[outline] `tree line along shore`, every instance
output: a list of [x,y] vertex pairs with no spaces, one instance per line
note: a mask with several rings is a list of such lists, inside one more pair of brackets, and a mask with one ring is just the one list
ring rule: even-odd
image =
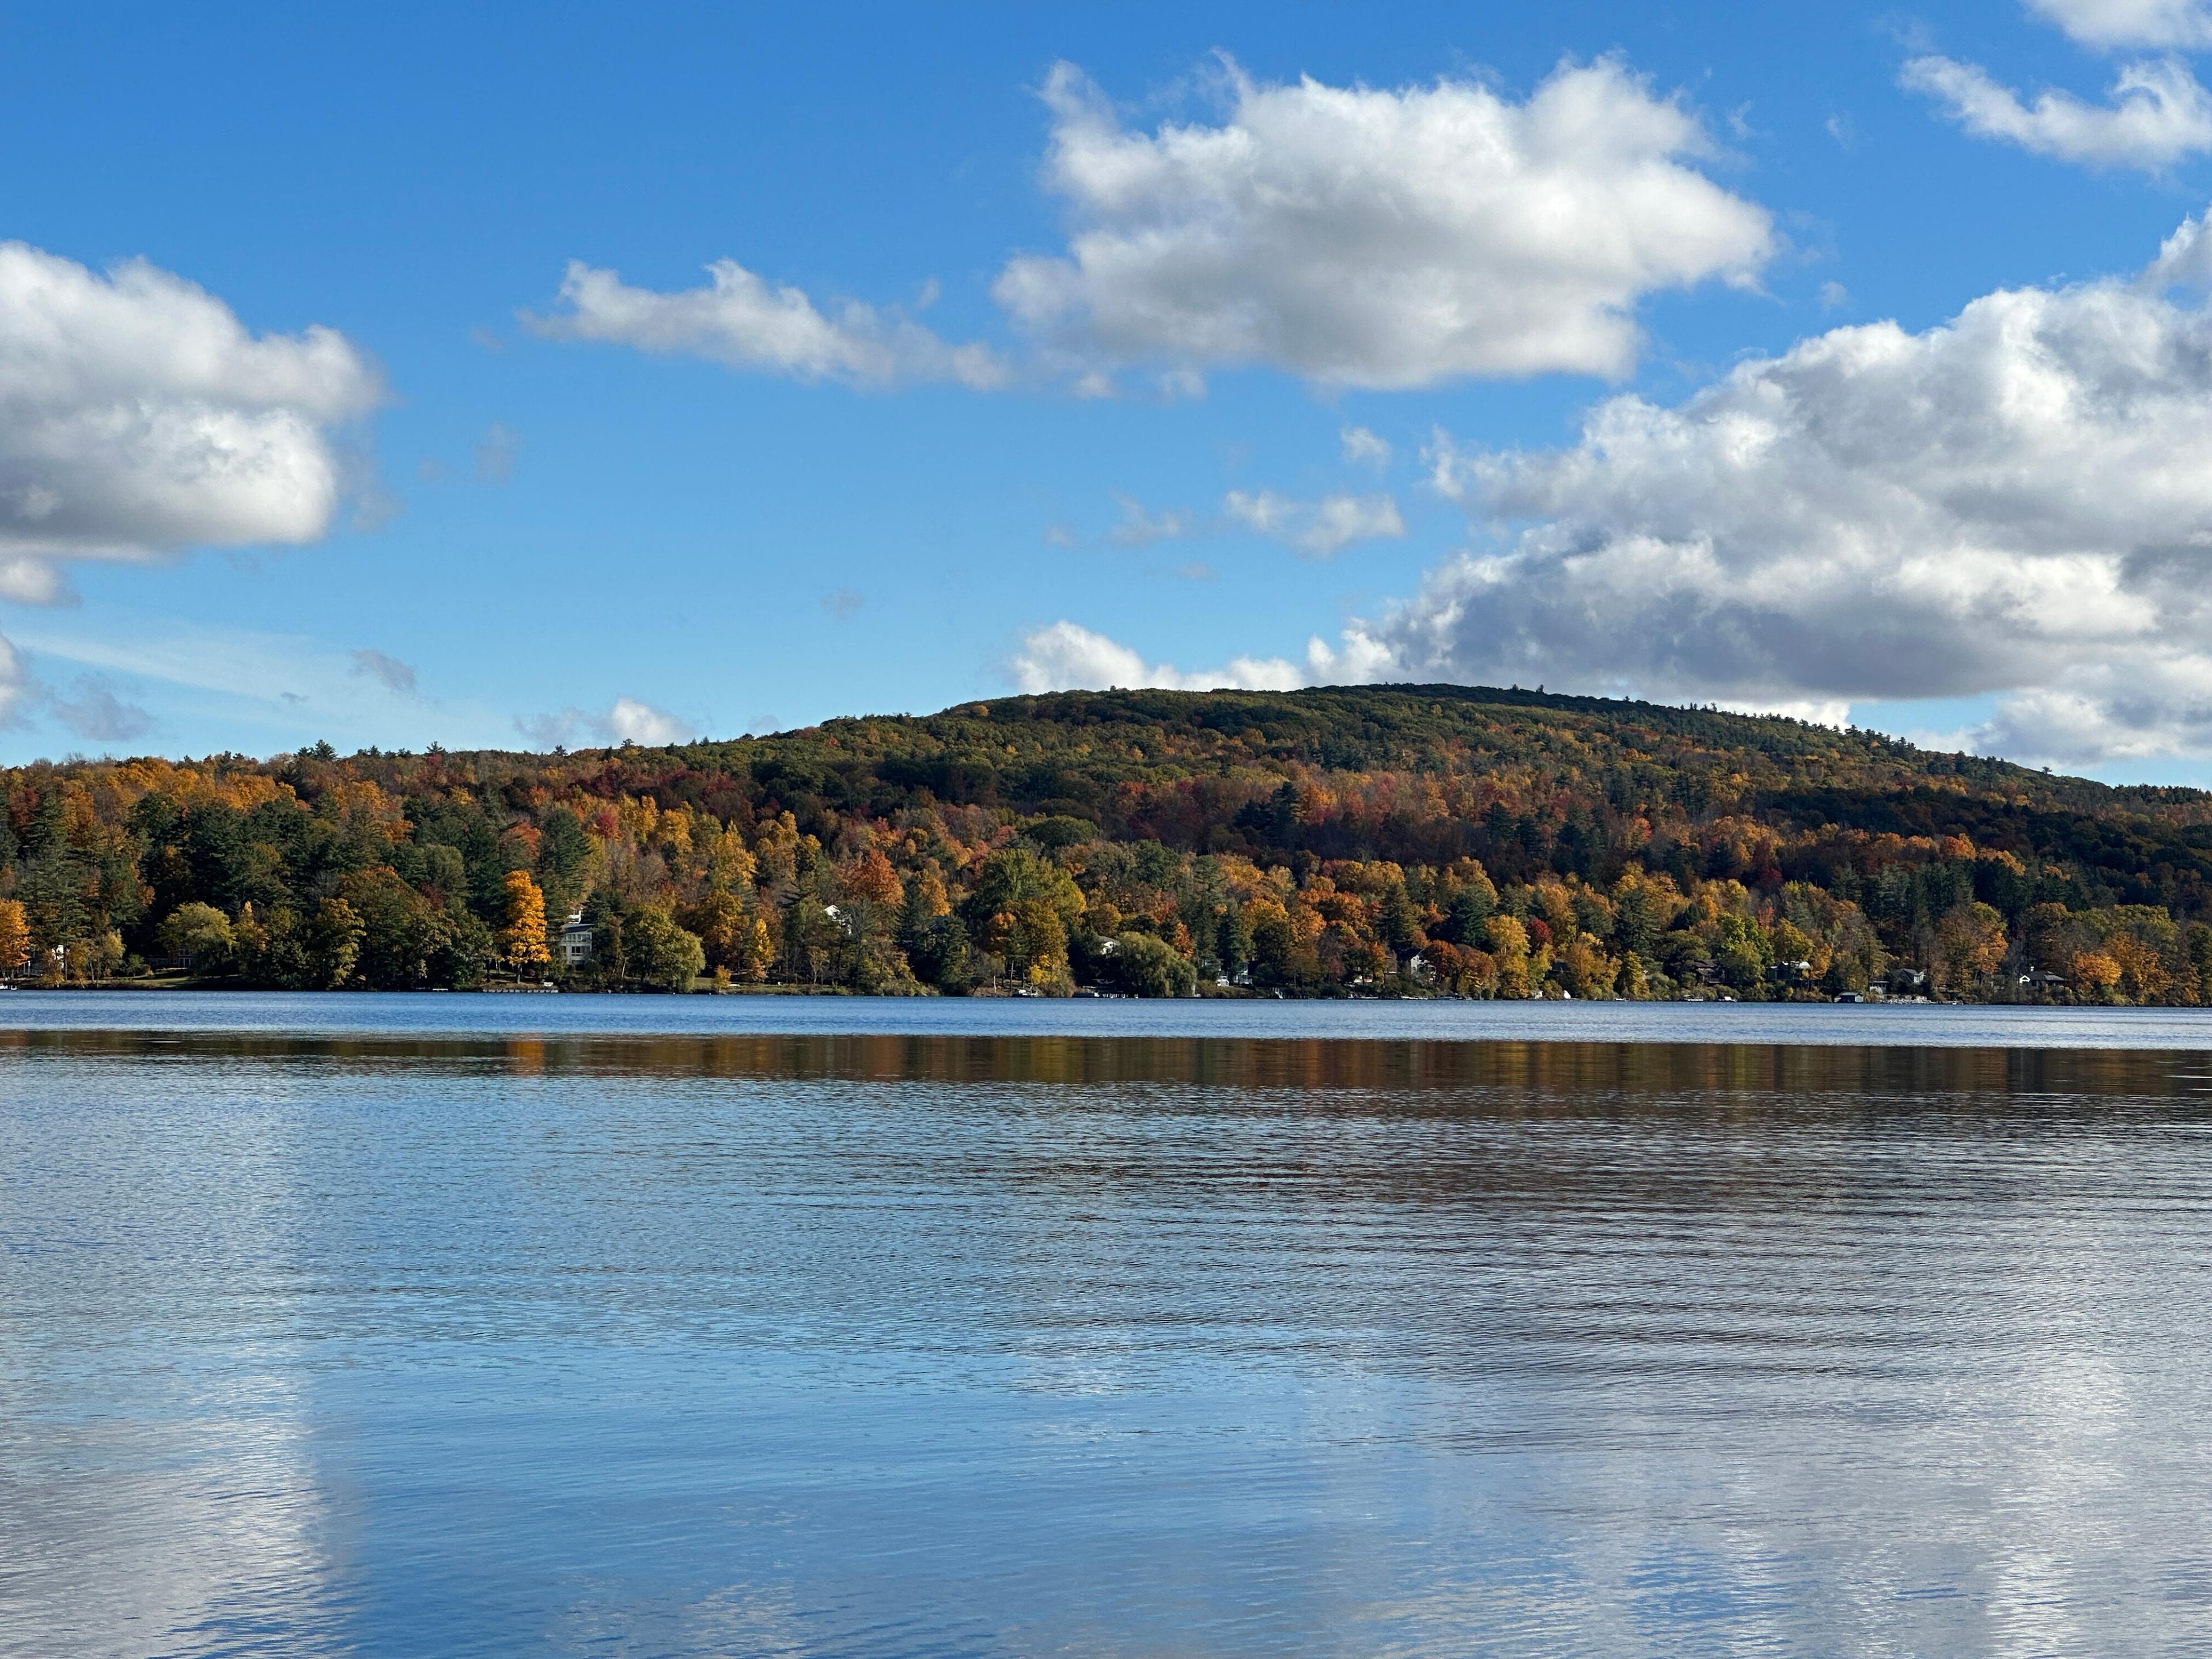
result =
[[2057,1003],[2212,1004],[2212,796],[2189,788],[2123,788],[1780,718],[1492,688],[1392,686],[1272,693],[1073,692],[966,704],[936,715],[847,720],[763,738],[577,752],[333,752],[43,763],[0,772],[0,976],[17,985],[183,984],[304,989],[762,988],[917,994],[1349,995],[1799,999],[1881,994]]

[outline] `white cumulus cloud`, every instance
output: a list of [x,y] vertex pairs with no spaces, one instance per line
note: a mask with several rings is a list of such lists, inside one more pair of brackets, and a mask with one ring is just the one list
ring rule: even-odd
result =
[[64,574],[52,560],[35,557],[0,558],[0,600],[29,605],[53,605],[74,603],[76,596]]
[[328,532],[344,490],[332,428],[369,413],[383,396],[377,371],[340,333],[318,326],[294,335],[253,335],[222,301],[192,283],[142,261],[125,261],[103,274],[19,242],[0,243],[0,557],[139,556],[190,545],[310,543]]
[[2212,46],[2212,7],[2203,0],[2027,0],[2030,9],[2061,28],[2080,45],[2100,50],[2148,47],[2190,49]]
[[1913,333],[1889,322],[1838,329],[1737,367],[1717,384],[1671,407],[1624,395],[1592,410],[1574,447],[1534,453],[1464,453],[1441,434],[1429,453],[1435,483],[1492,526],[1497,541],[1435,569],[1416,597],[1346,635],[1377,677],[1530,683],[1833,714],[1857,700],[2011,694],[1988,739],[2021,756],[2212,752],[2212,314],[2154,282],[2104,282],[1991,293],[1943,325]]
[[653,746],[685,741],[695,734],[695,728],[687,721],[666,711],[631,697],[617,697],[605,718],[605,726],[615,739]]
[[1959,735],[1967,748],[2066,768],[2105,763],[2212,753],[2212,672],[2202,660],[2137,660],[2117,671],[2089,665],[2075,672],[2069,686],[2033,690],[2005,700],[1990,720]]
[[[371,413],[385,395],[376,368],[337,331],[318,326],[291,335],[252,333],[223,301],[188,281],[141,260],[124,260],[103,273],[18,241],[0,242],[0,600],[33,606],[68,604],[76,597],[59,562],[82,558],[141,559],[191,546],[310,543],[328,533],[349,490],[338,429]],[[40,687],[13,648],[0,640],[0,721],[20,720],[40,708],[78,735],[118,738],[143,730],[143,714],[97,685],[70,700]]]
[[1307,683],[1304,672],[1285,659],[1237,656],[1218,670],[1183,672],[1167,664],[1148,664],[1141,653],[1109,637],[1063,619],[1026,635],[1011,665],[1012,681],[1024,693],[1078,689],[1158,688],[1198,690],[1226,688],[1250,690],[1291,690]]
[[1000,386],[1008,378],[1005,365],[986,344],[952,344],[899,312],[848,301],[826,313],[799,287],[775,287],[732,259],[711,264],[708,286],[669,293],[626,285],[617,272],[571,261],[559,295],[567,309],[545,317],[523,314],[523,324],[544,337],[621,344],[656,354],[696,356],[738,369],[873,387],[921,381],[951,381],[979,388]]
[[1126,129],[1099,92],[1071,64],[1055,67],[1043,93],[1054,120],[1045,181],[1067,204],[1072,232],[1064,253],[1011,259],[993,291],[1019,326],[1079,357],[1162,362],[1186,368],[1268,364],[1327,385],[1413,388],[1470,376],[1521,376],[1559,370],[1619,377],[1632,368],[1641,340],[1633,310],[1644,295],[1717,279],[1748,287],[1777,245],[1768,214],[1698,170],[1711,147],[1699,120],[1611,58],[1562,65],[1520,103],[1474,82],[1398,88],[1260,84],[1228,65],[1229,109],[1220,125],[1164,125],[1152,133]]
[[517,718],[515,727],[539,749],[574,745],[580,742],[611,744],[629,742],[646,747],[687,742],[697,735],[697,728],[689,720],[637,699],[621,696],[605,711],[591,712],[570,707],[553,714]]
[[1900,76],[1904,87],[1935,98],[1950,118],[1976,137],[2012,143],[2036,154],[2096,167],[2125,167],[2158,172],[2188,156],[2212,149],[2212,97],[2179,59],[2168,58],[2127,64],[2118,72],[2107,104],[2092,105],[2063,91],[2045,89],[2030,103],[1976,66],[1936,55],[1909,59]]
[[2206,234],[2208,225],[2212,225],[2212,210],[2185,221],[2162,244],[2159,253],[2141,275],[2138,285],[2153,293],[2180,286],[2200,290],[2212,288],[2212,237]]

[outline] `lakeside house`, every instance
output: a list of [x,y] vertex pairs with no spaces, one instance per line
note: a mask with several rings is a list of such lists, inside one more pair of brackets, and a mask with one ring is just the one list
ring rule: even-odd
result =
[[559,932],[560,959],[564,968],[575,968],[589,960],[593,943],[594,931],[584,920],[581,910],[570,913]]

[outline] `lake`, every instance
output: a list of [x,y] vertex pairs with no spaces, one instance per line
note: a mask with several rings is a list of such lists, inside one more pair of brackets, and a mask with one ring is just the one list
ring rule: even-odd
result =
[[15,993],[0,1007],[0,1654],[31,1656],[918,1655],[2105,1655],[2211,1650],[2212,1015],[2192,1011],[1720,1006],[1211,1003]]

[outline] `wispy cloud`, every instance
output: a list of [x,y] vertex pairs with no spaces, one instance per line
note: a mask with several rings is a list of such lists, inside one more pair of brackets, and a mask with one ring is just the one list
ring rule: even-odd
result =
[[1932,55],[1913,58],[1903,67],[1901,84],[1936,99],[1948,116],[1976,137],[2011,143],[2038,155],[2099,168],[2124,167],[2157,173],[2189,156],[2212,149],[2212,96],[2177,58],[2128,64],[2119,71],[2106,104],[2093,105],[2062,90],[2045,89],[2028,102],[1976,65]]
[[1367,465],[1380,470],[1387,467],[1392,459],[1393,448],[1389,443],[1365,426],[1350,425],[1342,428],[1340,434],[1342,457],[1346,465]]
[[2057,25],[2080,45],[2097,50],[2135,48],[2194,49],[2212,46],[2212,7],[2203,0],[2027,0],[2031,9]]
[[[508,717],[467,700],[426,700],[362,663],[360,653],[301,636],[196,623],[107,604],[94,629],[84,620],[50,614],[15,632],[23,653],[44,668],[60,663],[90,671],[90,684],[111,690],[119,702],[155,709],[165,727],[189,720],[260,735],[266,753],[288,749],[321,735],[337,743],[416,748],[434,738],[453,746],[493,746],[508,740]],[[63,699],[74,704],[99,703],[78,692]],[[46,708],[40,701],[24,710],[27,719]],[[387,657],[384,659],[403,672],[409,665]]]
[[707,286],[670,293],[627,285],[616,271],[571,262],[560,289],[563,309],[545,316],[521,313],[523,325],[546,338],[625,345],[650,353],[696,356],[736,369],[870,387],[925,381],[953,381],[979,389],[1000,386],[1010,379],[1006,367],[986,344],[952,344],[898,311],[848,301],[824,310],[797,286],[774,286],[732,259],[710,264]]
[[355,675],[372,679],[398,695],[412,697],[418,693],[417,674],[415,667],[380,651],[371,649],[356,649],[349,653]]
[[[1310,558],[1327,559],[1355,543],[1404,537],[1407,531],[1395,498],[1386,493],[1360,495],[1340,492],[1310,501],[1296,499],[1267,489],[1254,491],[1231,490],[1225,494],[1217,514],[1198,514],[1182,508],[1154,508],[1127,495],[1115,494],[1121,519],[1104,534],[1103,542],[1120,548],[1141,549],[1166,542],[1248,532],[1268,538]],[[1047,542],[1072,548],[1079,542],[1062,526],[1047,530]]]
[[1282,543],[1310,558],[1328,558],[1348,546],[1367,540],[1403,538],[1407,529],[1394,498],[1387,495],[1364,496],[1335,494],[1311,502],[1297,501],[1264,489],[1255,493],[1229,491],[1223,502],[1227,519],[1240,526]]
[[95,676],[82,676],[74,683],[74,696],[65,696],[58,691],[49,691],[43,701],[46,709],[74,735],[88,741],[106,743],[126,741],[143,735],[153,729],[155,720],[146,709],[121,697],[112,684]]
[[474,456],[475,476],[478,483],[504,484],[511,481],[521,441],[513,428],[501,422],[493,422],[476,447]]
[[1195,534],[1200,526],[1188,514],[1178,509],[1152,510],[1133,497],[1118,494],[1115,497],[1121,512],[1121,522],[1107,532],[1107,540],[1120,547],[1139,548]]

